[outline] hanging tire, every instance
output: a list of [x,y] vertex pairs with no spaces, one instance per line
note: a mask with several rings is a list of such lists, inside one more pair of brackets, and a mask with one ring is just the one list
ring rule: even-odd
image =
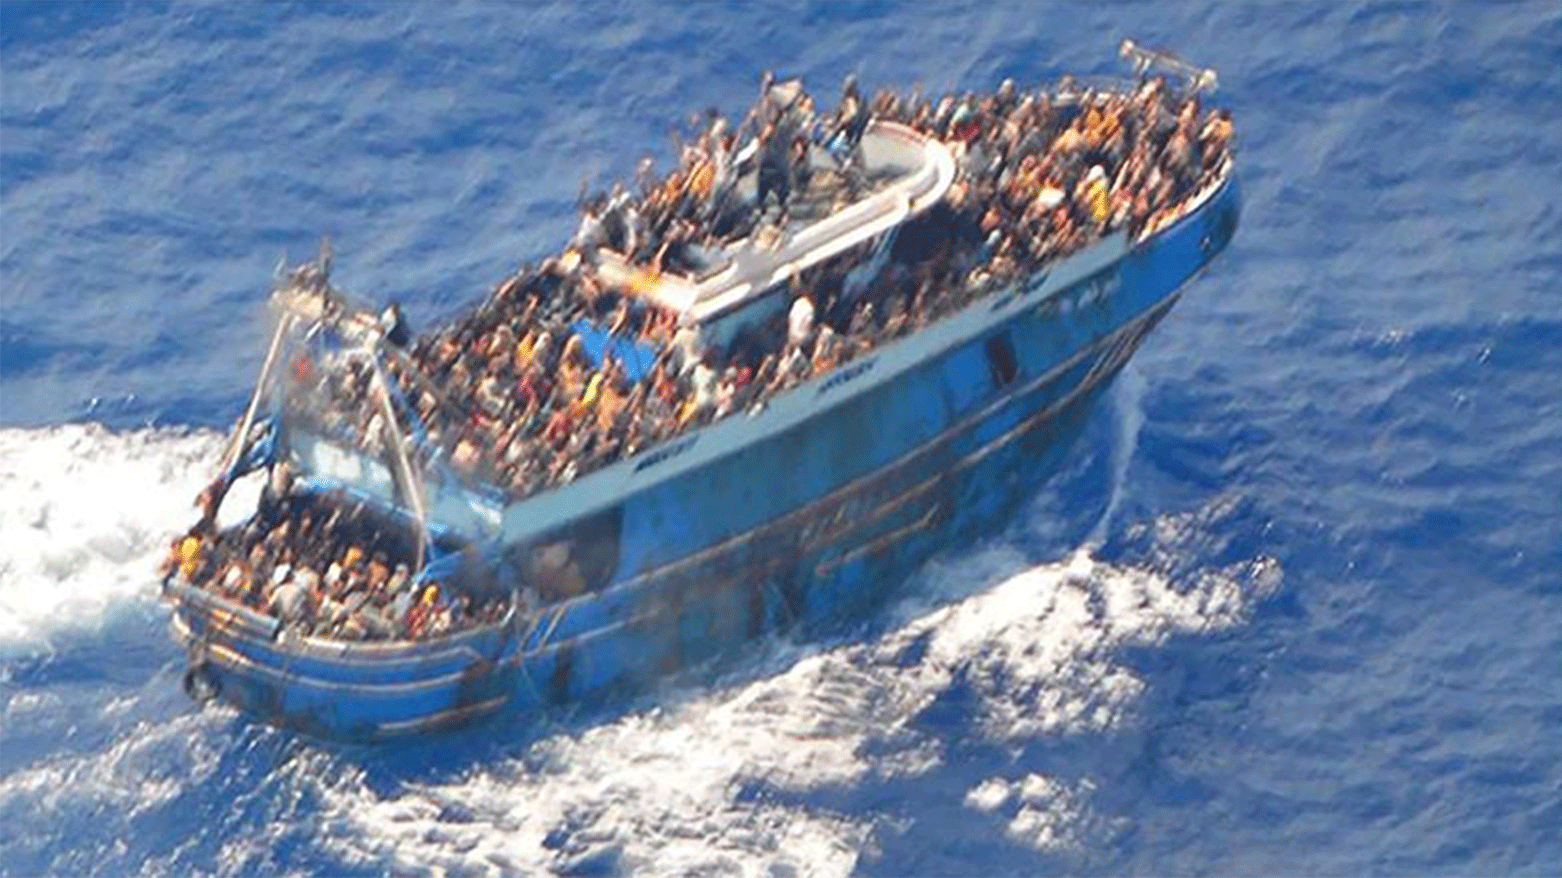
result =
[[203,704],[216,698],[221,693],[221,685],[205,660],[193,663],[183,675],[182,686],[185,693],[195,702]]

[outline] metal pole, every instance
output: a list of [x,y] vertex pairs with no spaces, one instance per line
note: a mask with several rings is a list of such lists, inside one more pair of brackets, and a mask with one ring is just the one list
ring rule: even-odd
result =
[[227,480],[244,449],[254,417],[286,332],[290,328],[294,317],[290,314],[284,314],[281,318],[271,340],[267,355],[255,388],[248,406],[223,465],[223,478]]
[[[453,417],[455,423],[464,422],[470,415],[463,407],[450,400],[404,353],[393,346],[382,345],[379,349],[404,370],[404,374],[421,389],[429,393],[449,417]],[[499,470],[497,456],[501,450],[495,447],[486,436],[480,435],[478,440],[483,461],[490,469]],[[425,431],[428,425],[424,423]]]
[[395,412],[383,368],[377,353],[380,341],[376,338],[368,351],[378,391],[379,401],[386,421],[384,429],[392,438],[395,449],[395,456],[403,475],[403,482],[416,516],[418,527],[418,545],[414,569],[420,569],[423,565],[425,545],[428,540],[427,515],[422,483],[412,466],[407,451],[407,441],[396,420]]

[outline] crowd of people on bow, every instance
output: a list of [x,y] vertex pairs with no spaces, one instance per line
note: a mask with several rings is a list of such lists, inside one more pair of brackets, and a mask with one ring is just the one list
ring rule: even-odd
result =
[[360,504],[339,497],[288,492],[286,464],[277,467],[256,515],[242,525],[222,530],[199,526],[173,542],[161,570],[166,582],[175,580],[216,593],[257,612],[276,617],[282,626],[303,635],[340,640],[417,640],[500,620],[508,609],[507,600],[494,596],[485,597],[435,581],[420,581],[408,563],[413,557],[405,531],[380,520]]
[[1190,194],[1214,178],[1233,138],[1230,116],[1224,109],[1203,116],[1197,92],[1180,93],[1157,78],[1145,80],[1135,92],[1080,90],[1066,79],[1056,91],[1021,94],[1009,79],[992,95],[903,100],[893,92],[883,91],[874,99],[874,117],[902,122],[954,147],[962,174],[950,200],[979,220],[993,253],[1010,253],[1026,267],[1074,250],[1103,233],[1125,228],[1137,234],[1175,212]]
[[[378,364],[362,358],[329,366],[300,358],[290,366],[292,416],[377,454],[391,449],[386,417],[394,418],[418,471],[498,486],[515,499],[564,483],[699,425],[764,406],[774,395],[913,331],[1113,231],[1144,234],[1175,218],[1191,194],[1212,182],[1232,143],[1230,114],[1203,112],[1199,98],[1148,78],[1134,91],[1088,92],[1066,81],[1056,89],[1023,93],[1007,80],[991,95],[903,96],[887,90],[868,98],[848,79],[835,112],[821,117],[801,87],[777,87],[767,76],[756,108],[736,127],[712,110],[678,150],[678,167],[661,179],[643,162],[636,184],[585,198],[581,229],[566,252],[520,271],[463,320],[393,346]],[[923,238],[865,277],[854,270],[869,260],[872,243],[793,276],[786,306],[719,345],[702,341],[701,328],[651,304],[633,284],[609,282],[597,269],[605,249],[653,280],[662,272],[699,272],[703,256],[742,236],[783,233],[800,199],[852,200],[878,185],[858,148],[873,120],[900,123],[950,146],[958,172],[944,203],[921,219]],[[326,527],[300,502],[258,524],[204,539],[192,561],[179,543],[170,559],[172,572],[323,634],[348,638],[418,637],[485,619],[503,611],[427,585],[420,591],[388,559],[401,558],[335,511]],[[753,141],[754,199],[742,192],[738,145]],[[589,352],[584,325],[595,339],[621,340]]]
[[[679,168],[661,180],[643,172],[637,199],[621,187],[588,200],[581,231],[569,251],[509,278],[474,314],[413,344],[411,358],[447,399],[396,371],[419,413],[454,412],[456,417],[435,418],[456,471],[505,487],[514,497],[551,487],[641,450],[689,427],[761,405],[771,396],[941,316],[1055,258],[1121,227],[1137,232],[1165,219],[1187,196],[1212,179],[1231,141],[1230,119],[1224,111],[1202,116],[1199,99],[1150,78],[1134,93],[1019,92],[1010,80],[988,97],[905,98],[884,90],[868,101],[848,79],[837,113],[821,120],[805,92],[777,88],[767,80],[760,103],[738,129],[757,138],[756,200],[735,198],[734,130],[714,111],[681,151]],[[873,186],[853,152],[872,119],[900,122],[952,146],[958,170],[945,213],[934,218],[949,227],[930,252],[891,262],[867,284],[854,285],[850,271],[867,256],[867,247],[793,278],[791,311],[747,328],[727,345],[702,345],[698,327],[687,325],[592,270],[600,248],[612,249],[654,277],[680,249],[718,247],[734,235],[783,219],[791,201],[837,176],[835,191],[857,193]],[[577,329],[584,320],[600,335],[631,340],[656,354],[637,378],[611,347],[594,359]],[[810,148],[838,156],[835,172],[808,157]]]

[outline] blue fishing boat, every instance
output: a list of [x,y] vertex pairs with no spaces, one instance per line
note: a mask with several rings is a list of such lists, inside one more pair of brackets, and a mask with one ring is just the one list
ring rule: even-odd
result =
[[[786,139],[790,164],[766,166],[766,136],[801,100],[798,84],[766,82],[752,140],[719,162],[670,185],[700,191],[683,221],[698,236],[650,259],[636,227],[602,204],[567,254],[502,285],[486,308],[512,307],[504,350],[562,293],[582,285],[650,325],[676,326],[671,346],[590,313],[566,323],[581,359],[626,390],[628,415],[599,415],[601,382],[563,397],[546,427],[517,427],[521,405],[495,400],[496,419],[472,408],[474,375],[437,374],[434,342],[414,342],[398,315],[357,306],[330,283],[328,259],[285,275],[273,295],[279,324],[202,525],[176,545],[163,592],[173,606],[172,628],[191,656],[185,686],[197,699],[217,698],[269,722],[336,739],[371,740],[447,727],[506,710],[520,713],[620,694],[780,629],[823,625],[864,613],[933,554],[991,531],[1055,469],[1091,405],[1180,296],[1180,292],[1232,239],[1240,209],[1228,129],[1166,129],[1158,150],[1198,149],[1187,169],[1156,156],[1143,182],[1130,166],[1158,122],[1140,119],[1115,162],[1113,116],[1188,105],[1214,86],[1213,74],[1128,44],[1138,79],[1016,92],[913,109],[875,106],[849,88],[845,123]],[[753,357],[777,374],[716,402],[699,391],[710,353],[764,344],[777,326],[781,337]],[[300,543],[346,519],[371,522],[376,543],[308,576]],[[662,387],[695,386],[666,424],[580,440],[598,424],[620,424]],[[1043,158],[1025,164],[986,144],[1026,142],[1024,126],[987,132],[1015,114],[1055,126],[1037,135]],[[1028,240],[1058,235],[1021,253],[1018,234],[973,198],[1015,198],[1024,196]],[[245,479],[264,483],[251,515],[224,529],[212,520]],[[429,627],[421,622],[451,603],[463,623]],[[938,289],[897,299],[913,277],[936,278]],[[789,174],[774,215],[767,206],[780,172]],[[1079,155],[1066,149],[1069,130],[1085,138]],[[334,398],[319,387],[358,387]]]

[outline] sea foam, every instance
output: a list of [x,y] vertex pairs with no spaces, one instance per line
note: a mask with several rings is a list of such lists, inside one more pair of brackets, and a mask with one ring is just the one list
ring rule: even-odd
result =
[[60,631],[96,628],[112,606],[155,598],[156,568],[172,537],[196,520],[193,498],[213,474],[222,442],[217,433],[154,428],[118,432],[88,423],[37,429],[0,429],[0,614],[0,655],[46,650]]
[[[432,780],[374,781],[352,756],[297,739],[263,784],[293,788],[287,799],[318,802],[316,845],[347,867],[473,872],[632,870],[656,873],[848,874],[894,820],[867,809],[831,807],[831,795],[875,784],[914,784],[947,768],[954,744],[923,719],[954,692],[969,717],[960,734],[1017,754],[1035,740],[1110,732],[1131,715],[1147,684],[1119,657],[1123,649],[1238,625],[1280,581],[1279,565],[1265,557],[1193,570],[1161,557],[1209,557],[1197,549],[1225,514],[1215,507],[1126,527],[1143,535],[1145,564],[1101,561],[1091,543],[1052,563],[1034,564],[1016,545],[999,541],[930,562],[882,616],[876,633],[825,646],[772,640],[718,683],[686,686],[610,720],[558,729],[517,751]],[[0,646],[11,652],[51,650],[58,636],[100,626],[113,607],[155,599],[155,567],[170,537],[191,521],[191,499],[213,471],[223,443],[217,433],[156,430],[113,432],[91,424],[0,432],[0,530],[7,548],[0,565]],[[243,727],[221,722],[221,707],[166,717],[169,680],[115,705],[106,746],[23,767],[0,782],[0,812],[120,813],[110,824],[168,812],[181,800],[227,799],[237,781],[211,769]],[[1016,758],[965,778],[949,802],[1015,842],[1047,851],[1076,848],[1112,817],[1096,813],[1094,781],[1052,775]],[[173,868],[198,865],[172,850],[117,850],[129,823],[84,841],[102,861],[151,857]],[[199,745],[198,770],[135,780],[145,752]],[[241,845],[216,852],[226,870],[275,865],[263,849]],[[60,708],[21,691],[6,710],[12,721]],[[298,827],[228,826],[234,839],[293,835]]]
[[[827,646],[776,645],[761,665],[709,690],[584,730],[559,732],[532,745],[524,755],[484,765],[452,781],[410,784],[388,792],[356,778],[341,778],[321,791],[327,821],[345,829],[322,841],[350,863],[480,874],[610,869],[656,874],[849,875],[879,830],[896,831],[865,809],[831,807],[835,795],[870,784],[910,784],[943,768],[953,743],[920,721],[935,703],[958,688],[971,722],[960,733],[1017,753],[1036,740],[1108,732],[1133,711],[1147,684],[1119,658],[1123,648],[1154,646],[1175,635],[1205,633],[1237,626],[1282,580],[1278,563],[1263,557],[1178,576],[1095,560],[1085,548],[1055,563],[1028,565],[1013,546],[998,545],[952,555],[929,566],[915,595],[890,608],[890,630],[866,641]],[[1018,843],[1044,850],[1074,849],[1111,818],[1094,813],[1094,781],[1049,776],[1015,761],[1009,769],[979,778],[952,801]],[[1196,538],[1202,515],[1168,516],[1148,527],[1177,541]]]

